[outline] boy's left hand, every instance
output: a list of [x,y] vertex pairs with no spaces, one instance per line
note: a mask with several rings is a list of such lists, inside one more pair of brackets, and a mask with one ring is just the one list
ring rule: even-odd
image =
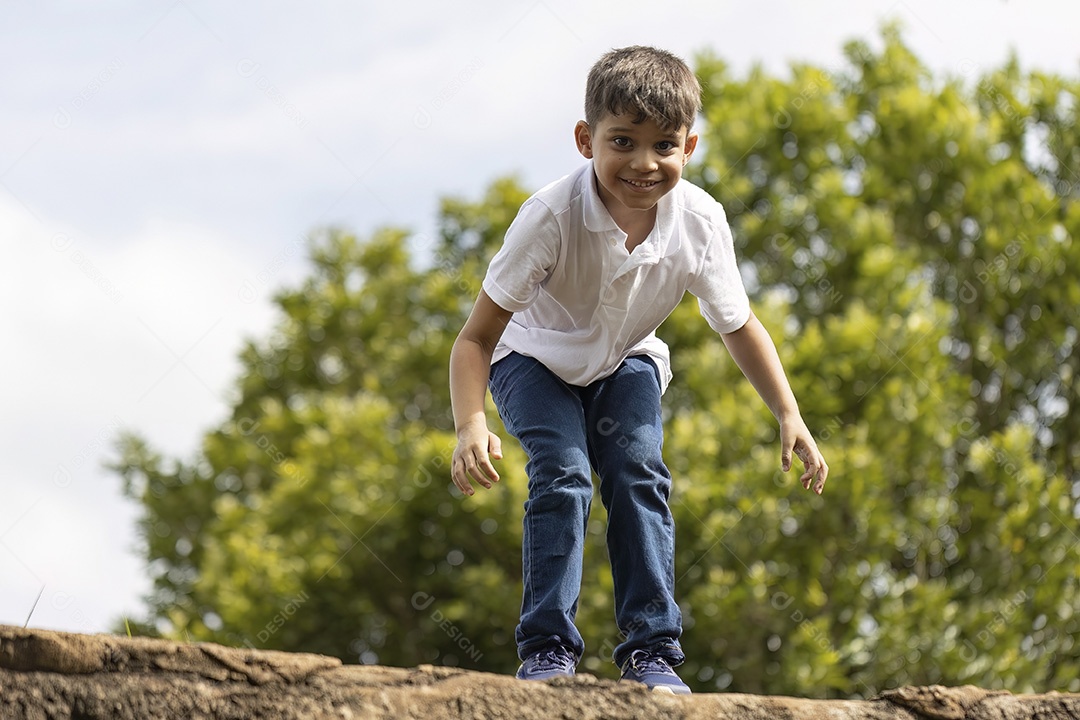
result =
[[787,472],[791,469],[793,453],[804,463],[805,471],[799,479],[804,488],[810,490],[812,483],[815,494],[822,495],[829,469],[810,432],[800,416],[780,423],[782,454],[782,471]]

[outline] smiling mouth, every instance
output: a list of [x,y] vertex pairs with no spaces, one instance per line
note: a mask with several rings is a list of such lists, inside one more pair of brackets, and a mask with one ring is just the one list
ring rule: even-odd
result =
[[654,181],[632,180],[623,178],[622,181],[627,184],[636,189],[643,190],[649,190],[660,184],[660,181]]

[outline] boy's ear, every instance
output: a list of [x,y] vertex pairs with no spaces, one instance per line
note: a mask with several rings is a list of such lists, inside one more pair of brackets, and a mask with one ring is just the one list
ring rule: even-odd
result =
[[591,131],[587,122],[583,120],[579,120],[574,129],[574,134],[577,147],[580,153],[587,159],[592,159],[593,155]]
[[687,135],[684,147],[684,153],[683,164],[685,165],[688,161],[696,148],[699,138],[698,134],[692,132]]

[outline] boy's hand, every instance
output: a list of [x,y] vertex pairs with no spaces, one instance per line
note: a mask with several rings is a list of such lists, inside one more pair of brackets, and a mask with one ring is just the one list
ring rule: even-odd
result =
[[463,494],[471,496],[475,491],[471,483],[470,477],[487,489],[491,488],[493,483],[499,481],[499,476],[489,459],[502,459],[501,441],[499,437],[488,430],[485,423],[478,423],[467,427],[458,433],[458,442],[452,457],[452,478],[454,483]]
[[813,438],[801,417],[781,422],[782,470],[786,473],[791,469],[793,452],[803,463],[806,469],[799,479],[805,489],[810,490],[812,482],[814,493],[821,495],[828,475],[828,467]]

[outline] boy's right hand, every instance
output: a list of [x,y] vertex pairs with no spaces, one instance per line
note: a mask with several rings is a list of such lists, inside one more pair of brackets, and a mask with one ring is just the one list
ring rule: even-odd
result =
[[464,494],[471,497],[475,492],[470,477],[487,489],[491,488],[493,483],[499,481],[499,475],[491,463],[491,459],[502,459],[501,441],[499,437],[488,430],[486,423],[476,423],[460,430],[458,434],[458,442],[452,457],[452,478],[455,485]]

